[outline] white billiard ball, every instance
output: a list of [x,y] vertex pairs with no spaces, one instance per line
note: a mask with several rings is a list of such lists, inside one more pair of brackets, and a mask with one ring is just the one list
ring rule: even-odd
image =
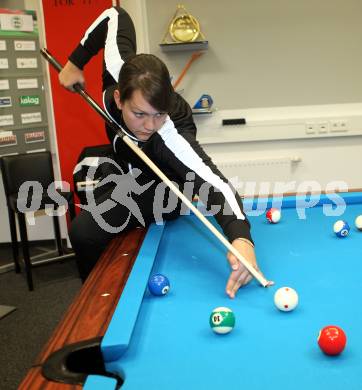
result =
[[358,230],[362,231],[362,215],[360,215],[356,217],[355,221],[355,225]]
[[274,301],[275,305],[279,310],[284,311],[290,311],[294,309],[295,309],[298,304],[298,295],[296,291],[292,288],[288,287],[282,287],[277,290],[274,295]]

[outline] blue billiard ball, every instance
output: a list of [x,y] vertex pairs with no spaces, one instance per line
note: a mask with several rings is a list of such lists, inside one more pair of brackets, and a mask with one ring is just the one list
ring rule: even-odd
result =
[[159,296],[166,295],[168,292],[170,288],[170,283],[167,277],[161,274],[153,274],[149,279],[148,283],[148,287],[150,291],[153,295]]
[[334,224],[333,229],[336,235],[341,238],[345,237],[349,234],[350,228],[347,222],[342,220],[339,220]]

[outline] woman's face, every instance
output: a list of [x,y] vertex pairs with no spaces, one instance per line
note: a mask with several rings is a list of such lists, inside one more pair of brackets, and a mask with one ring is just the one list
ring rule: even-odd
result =
[[168,113],[159,112],[148,103],[144,98],[142,94],[139,90],[135,90],[132,95],[131,98],[123,102],[120,99],[120,95],[118,90],[115,90],[114,94],[114,98],[118,108],[122,111],[122,115],[125,123],[128,128],[139,140],[146,141],[156,132],[160,129],[165,122]]

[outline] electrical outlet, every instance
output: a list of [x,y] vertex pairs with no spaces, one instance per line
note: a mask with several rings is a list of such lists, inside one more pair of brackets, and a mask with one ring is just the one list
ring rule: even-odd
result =
[[343,131],[348,131],[349,129],[348,122],[349,121],[345,119],[341,119],[339,124],[340,126],[340,130]]
[[317,124],[317,129],[319,134],[323,134],[328,133],[329,129],[329,123],[327,122],[320,122],[318,123]]
[[310,122],[305,124],[305,130],[306,134],[315,134],[317,129],[316,124],[314,123]]
[[336,119],[330,121],[330,128],[331,132],[346,132],[349,130],[348,121],[349,120],[343,119]]

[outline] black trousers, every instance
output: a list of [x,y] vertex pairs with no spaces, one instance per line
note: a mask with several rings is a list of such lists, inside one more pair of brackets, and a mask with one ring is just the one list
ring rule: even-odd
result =
[[74,220],[71,225],[69,237],[76,255],[76,259],[79,272],[82,282],[86,279],[110,241],[122,232],[129,230],[138,226],[147,226],[155,221],[175,219],[180,215],[181,203],[169,189],[155,177],[148,177],[142,174],[135,179],[130,176],[124,175],[112,183],[96,188],[93,192],[91,198]]

